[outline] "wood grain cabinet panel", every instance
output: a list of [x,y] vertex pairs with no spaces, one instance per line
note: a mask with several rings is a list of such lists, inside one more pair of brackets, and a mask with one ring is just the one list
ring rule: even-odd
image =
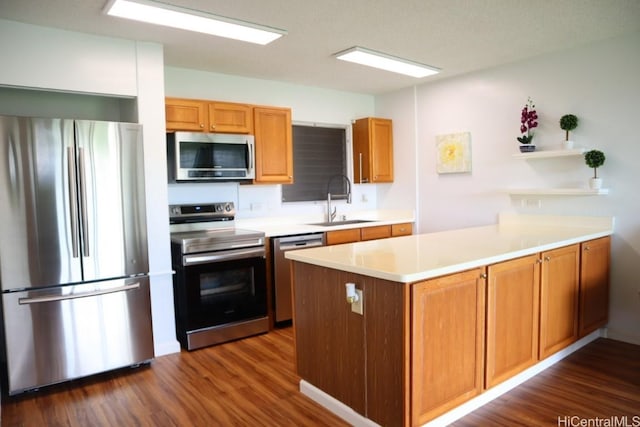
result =
[[606,325],[608,321],[609,291],[610,249],[610,238],[609,236],[589,241],[581,244],[580,291],[579,296],[579,337],[584,336],[597,329]]
[[393,136],[392,121],[388,119],[368,117],[356,120],[352,125],[353,141],[354,183],[372,183],[393,182],[394,178],[393,167]]
[[542,253],[542,259],[540,305],[540,347],[539,358],[543,359],[576,341],[578,336],[578,306],[580,251],[579,243]]
[[411,331],[412,353],[412,425],[420,425],[474,397],[483,391],[484,354],[485,292],[484,268],[467,271],[418,283],[412,286],[412,327]]
[[486,333],[486,358],[485,387],[489,388],[511,377],[537,362],[538,346],[540,271],[539,255],[532,255],[488,266]]
[[291,110],[287,108],[265,107],[254,107],[254,122],[255,142],[256,172],[255,183],[293,183],[293,156]]
[[361,239],[362,241],[380,239],[391,237],[391,225],[379,225],[381,226],[364,227],[360,229]]
[[171,98],[165,98],[166,131],[205,131],[208,125],[207,108],[207,104],[205,101],[189,99]]
[[224,133],[252,134],[254,130],[253,123],[253,111],[252,106],[243,104],[219,102],[208,103],[208,114],[209,132]]
[[413,233],[412,223],[401,223],[399,224],[392,224],[391,229],[391,236],[394,237],[408,235],[414,234]]
[[327,245],[331,245],[347,243],[352,243],[360,241],[361,237],[360,232],[360,228],[355,228],[351,229],[337,230],[327,232],[325,241]]

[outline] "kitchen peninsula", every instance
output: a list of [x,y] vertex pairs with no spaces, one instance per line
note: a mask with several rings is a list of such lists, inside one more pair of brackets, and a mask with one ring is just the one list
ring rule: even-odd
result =
[[[370,241],[287,252],[286,257],[294,262],[294,323],[297,373],[301,378],[301,391],[355,425],[411,426],[420,425],[449,416],[462,406],[476,407],[523,381],[598,336],[608,317],[608,287],[610,236],[613,232],[613,219],[609,217],[558,217],[503,214],[495,225]],[[346,283],[353,283],[358,291],[359,301],[347,300]]]

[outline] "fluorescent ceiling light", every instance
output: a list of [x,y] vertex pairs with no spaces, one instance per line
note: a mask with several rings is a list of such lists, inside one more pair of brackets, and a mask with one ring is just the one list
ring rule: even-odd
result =
[[105,7],[105,12],[109,15],[165,26],[192,31],[264,45],[269,43],[286,34],[286,31],[214,15],[203,12],[178,7],[164,3],[145,0],[110,0]]
[[347,61],[369,66],[410,76],[420,78],[439,73],[440,69],[426,65],[395,57],[356,46],[346,50],[334,54],[335,58]]

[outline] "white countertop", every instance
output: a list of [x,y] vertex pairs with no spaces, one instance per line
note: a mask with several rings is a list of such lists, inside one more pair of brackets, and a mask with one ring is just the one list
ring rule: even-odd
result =
[[359,228],[402,223],[412,223],[415,221],[413,211],[401,210],[375,210],[348,214],[347,220],[365,220],[370,222],[351,224],[325,226],[313,225],[324,221],[323,216],[307,216],[280,218],[269,218],[235,219],[235,228],[249,229],[264,232],[267,237],[273,237],[290,235],[314,233],[353,228]]
[[501,214],[499,224],[432,233],[291,251],[285,252],[285,257],[293,260],[402,283],[415,282],[494,263],[613,234],[613,217],[569,217]]

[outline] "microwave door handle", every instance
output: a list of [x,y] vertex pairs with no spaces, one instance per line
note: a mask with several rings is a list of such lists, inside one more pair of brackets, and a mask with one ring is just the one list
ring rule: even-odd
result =
[[253,163],[254,163],[253,157],[254,149],[253,144],[252,142],[248,142],[247,147],[247,153],[249,169],[252,170],[254,169]]

